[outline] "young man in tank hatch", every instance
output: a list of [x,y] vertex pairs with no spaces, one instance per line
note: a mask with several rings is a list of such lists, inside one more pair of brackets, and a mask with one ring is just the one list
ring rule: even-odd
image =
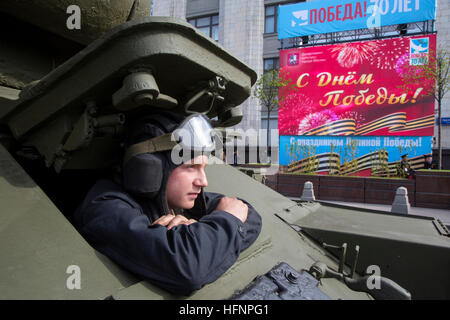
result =
[[[100,180],[91,189],[75,214],[75,225],[92,246],[126,269],[175,294],[187,295],[214,281],[230,268],[237,259],[241,251],[249,247],[257,238],[261,229],[261,217],[250,204],[242,200],[215,193],[204,192],[203,188],[208,185],[205,169],[208,161],[208,153],[213,147],[212,129],[207,118],[201,115],[193,115],[186,118],[170,113],[163,112],[140,118],[130,126],[126,143],[127,148],[123,163],[123,178],[121,184],[107,180]],[[172,134],[178,140],[172,142]],[[178,157],[182,153],[184,162]]]

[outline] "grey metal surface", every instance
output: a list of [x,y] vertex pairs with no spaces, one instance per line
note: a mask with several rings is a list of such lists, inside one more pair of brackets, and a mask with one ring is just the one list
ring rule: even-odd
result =
[[318,288],[319,280],[316,279],[307,271],[298,272],[287,264],[282,262],[272,268],[269,272],[262,276],[258,277],[244,289],[235,293],[231,298],[233,300],[329,300],[331,299]]
[[[410,209],[410,215],[416,215],[426,217],[435,218],[441,220],[445,224],[450,226],[450,210],[442,209],[431,208],[419,207],[415,207],[411,206]],[[363,203],[347,202],[339,201],[322,201],[322,203],[333,203],[347,206],[351,206],[356,207],[362,209],[369,209],[386,212],[390,212],[392,206],[390,205],[377,204]],[[295,201],[301,200],[298,198],[289,198]]]
[[[302,231],[319,243],[325,243],[340,246],[345,242],[350,249],[348,253],[346,263],[352,262],[354,258],[353,248],[359,245],[360,251],[356,271],[363,275],[369,266],[376,266],[380,269],[381,275],[391,279],[410,292],[413,299],[450,299],[450,275],[448,271],[450,267],[450,238],[441,233],[434,222],[434,218],[410,215],[396,214],[373,210],[321,202],[310,203],[298,203],[301,208],[310,211],[308,215],[298,215],[294,212],[290,213],[284,213],[280,216],[290,223],[297,225]],[[339,252],[332,250],[337,257]]]
[[[102,299],[125,287],[137,282],[136,278],[118,267],[107,258],[92,249],[75,229],[43,192],[0,144],[0,273],[0,299]],[[67,280],[74,273],[65,273],[70,265],[77,265],[80,269],[81,289],[70,290],[66,285]]]
[[123,121],[106,127],[96,127],[101,117],[113,117],[127,119],[133,111],[151,111],[160,108],[187,115],[189,110],[204,111],[210,118],[218,116],[218,125],[229,126],[241,120],[242,112],[239,106],[250,94],[250,89],[256,80],[256,72],[226,51],[219,45],[184,21],[163,17],[152,17],[130,21],[113,29],[58,67],[36,83],[30,84],[21,91],[18,99],[1,98],[0,124],[6,124],[15,138],[44,158],[47,167],[53,166],[57,172],[66,169],[100,169],[112,166],[114,162],[121,161],[116,157],[120,152],[120,135],[123,128]]
[[[251,86],[256,80],[256,73],[242,62],[232,56],[216,43],[196,30],[189,24],[180,20],[160,17],[153,17],[131,21],[116,27],[46,76],[40,82],[24,91],[13,112],[7,115],[7,121],[15,137],[19,138],[43,122],[68,107],[72,108],[71,113],[78,109],[84,109],[88,100],[94,101],[99,105],[110,100],[112,94],[120,88],[123,79],[133,68],[144,67],[151,69],[162,93],[180,100],[201,82],[218,75],[229,81],[225,95],[224,105],[239,105],[249,96]],[[218,110],[212,110],[208,116],[214,117]]]
[[319,228],[325,230],[330,230],[339,231],[347,233],[363,234],[371,237],[389,238],[399,241],[409,241],[423,244],[438,245],[450,248],[450,238],[442,237],[437,231],[432,222],[432,218],[417,216],[379,212],[358,208],[341,206],[323,203],[303,203],[300,205],[312,212],[306,216],[298,219],[287,213],[283,213],[281,217],[289,221],[302,227]]
[[16,100],[18,100],[20,91],[10,88],[2,86],[0,86],[0,119],[9,112],[15,107]]

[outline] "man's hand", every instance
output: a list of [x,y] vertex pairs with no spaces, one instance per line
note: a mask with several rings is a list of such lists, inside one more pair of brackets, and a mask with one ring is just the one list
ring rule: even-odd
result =
[[170,214],[168,215],[164,215],[159,218],[152,223],[152,225],[157,224],[159,224],[163,226],[166,226],[168,230],[169,230],[174,227],[181,224],[188,225],[197,222],[195,219],[188,219],[182,215],[174,215]]
[[225,211],[233,215],[239,219],[244,223],[246,221],[248,213],[248,207],[243,201],[236,199],[238,198],[223,197],[220,201],[216,209],[219,210]]

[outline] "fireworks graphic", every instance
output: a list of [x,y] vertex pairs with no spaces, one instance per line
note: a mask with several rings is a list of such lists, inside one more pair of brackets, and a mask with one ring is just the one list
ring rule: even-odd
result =
[[328,109],[322,111],[310,114],[303,118],[301,122],[299,123],[298,128],[298,133],[296,134],[300,135],[307,131],[325,124],[329,122],[333,122],[339,120],[339,118],[332,110]]
[[397,61],[395,67],[395,69],[399,76],[403,77],[408,70],[409,59],[409,55],[408,53],[404,53]]
[[332,58],[336,58],[337,62],[343,67],[350,68],[357,64],[359,64],[366,60],[370,59],[373,55],[373,53],[376,48],[376,42],[372,41],[367,42],[359,43],[347,43],[335,45],[331,51]]
[[408,46],[407,42],[403,39],[396,39],[398,40],[393,40],[392,45],[390,41],[388,46],[388,41],[380,41],[378,42],[373,54],[370,58],[370,63],[376,67],[381,70],[393,70],[396,66],[400,57],[408,50]]
[[281,135],[296,135],[298,130],[299,123],[304,116],[312,112],[313,106],[313,102],[310,98],[303,94],[298,92],[293,92],[286,98],[280,106],[278,111],[279,125],[279,131]]

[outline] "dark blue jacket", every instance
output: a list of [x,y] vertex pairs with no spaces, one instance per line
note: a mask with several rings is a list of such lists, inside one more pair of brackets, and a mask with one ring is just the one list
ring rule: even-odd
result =
[[94,185],[75,214],[75,223],[78,229],[94,248],[107,256],[126,269],[175,294],[187,295],[207,284],[214,281],[230,268],[237,259],[241,251],[247,248],[255,241],[261,230],[261,218],[252,206],[244,201],[249,208],[247,221],[243,223],[236,217],[224,211],[216,210],[217,205],[223,196],[215,193],[201,193],[194,209],[186,211],[186,215],[199,221],[190,225],[178,225],[170,230],[160,225],[151,225],[155,218],[161,215],[158,206],[154,206],[151,199],[142,199],[133,197],[118,184],[107,180],[101,180]]

